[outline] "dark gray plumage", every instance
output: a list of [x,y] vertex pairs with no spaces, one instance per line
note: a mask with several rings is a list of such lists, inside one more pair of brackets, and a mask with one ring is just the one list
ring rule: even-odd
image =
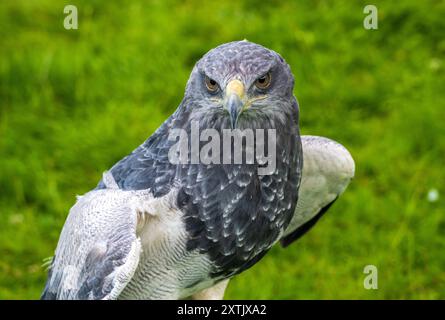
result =
[[[355,163],[350,153],[344,146],[337,142],[327,138],[318,136],[301,136],[303,156],[303,164],[302,177],[300,185],[297,205],[291,221],[281,237],[280,242],[283,247],[287,247],[311,230],[320,219],[324,215],[343,193],[353,178],[355,173]],[[225,280],[210,288],[204,290],[198,294],[198,298],[204,297],[205,298],[211,297],[222,298],[229,280]]]
[[[121,192],[137,192],[147,190],[155,199],[168,199],[167,206],[180,212],[184,233],[184,250],[175,255],[176,263],[184,262],[189,253],[196,253],[210,262],[210,267],[188,280],[177,279],[177,286],[184,286],[164,295],[156,295],[151,292],[161,292],[162,287],[149,291],[138,291],[134,279],[129,281],[128,289],[123,289],[125,297],[136,298],[181,298],[241,272],[254,264],[277,242],[292,218],[296,204],[301,176],[302,156],[298,122],[299,118],[298,104],[292,93],[294,82],[289,66],[278,54],[259,45],[246,41],[238,41],[222,45],[208,52],[195,66],[188,81],[184,98],[179,107],[151,137],[129,155],[114,165],[110,171]],[[258,175],[258,167],[262,166],[256,161],[251,164],[174,164],[169,161],[168,152],[175,142],[167,139],[172,129],[183,129],[190,134],[192,120],[198,120],[200,129],[212,128],[221,133],[223,129],[230,129],[235,121],[226,107],[225,89],[234,78],[243,84],[249,105],[236,119],[236,127],[240,129],[276,129],[276,169],[271,175]],[[108,296],[113,290],[113,279],[109,280],[116,268],[123,265],[131,249],[130,241],[123,249],[115,245],[120,239],[108,239],[105,251],[99,255],[93,255],[80,262],[83,275],[73,290],[77,290],[70,298],[83,299],[87,298],[100,299]],[[59,244],[42,298],[61,298],[61,268],[66,262],[58,261],[57,257],[67,244]],[[253,83],[267,73],[271,74],[271,84],[267,90],[260,90]],[[217,92],[209,92],[205,85],[206,77],[214,80],[220,88]],[[101,181],[93,193],[107,190],[107,183]],[[143,278],[141,260],[134,274]],[[134,226],[121,228],[123,238]],[[156,282],[151,277],[146,277],[146,287]]]

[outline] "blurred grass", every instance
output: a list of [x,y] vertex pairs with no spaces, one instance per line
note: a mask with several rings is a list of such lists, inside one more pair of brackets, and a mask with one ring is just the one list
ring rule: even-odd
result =
[[[146,139],[179,104],[192,65],[209,49],[224,42],[246,38],[280,52],[290,64],[296,77],[295,93],[300,103],[302,133],[328,136],[347,145],[357,162],[356,178],[341,199],[307,236],[287,249],[276,248],[258,264],[232,281],[227,292],[226,298],[285,299],[350,299],[391,298],[428,299],[445,298],[445,236],[444,197],[435,202],[427,202],[427,192],[435,187],[444,196],[445,116],[445,37],[445,1],[372,1],[379,8],[379,30],[369,31],[362,27],[364,1],[251,1],[202,3],[198,1],[136,1],[129,3],[106,1],[47,1],[3,0],[0,4],[0,299],[38,299],[47,274],[40,266],[43,258],[52,255],[62,226],[76,194],[82,194],[94,187],[104,171]],[[72,3],[79,8],[79,30],[63,29],[63,6]],[[363,289],[363,267],[374,263],[379,269],[379,290]]]

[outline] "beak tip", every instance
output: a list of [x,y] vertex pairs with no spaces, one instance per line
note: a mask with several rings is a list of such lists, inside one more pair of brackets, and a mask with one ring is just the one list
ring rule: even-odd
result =
[[230,119],[230,122],[232,129],[236,129],[235,128],[237,124],[238,118],[241,112],[243,105],[243,104],[241,100],[237,95],[231,95],[228,100],[226,107],[228,111]]
[[232,129],[235,129],[236,125],[237,125],[238,119],[240,112],[241,108],[240,104],[237,103],[237,104],[229,106],[229,111],[230,121]]

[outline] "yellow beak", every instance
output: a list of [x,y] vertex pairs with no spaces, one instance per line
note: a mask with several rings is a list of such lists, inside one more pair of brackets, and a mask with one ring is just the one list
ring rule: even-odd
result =
[[231,124],[232,129],[235,129],[237,123],[238,117],[242,110],[244,105],[243,101],[245,94],[245,90],[244,86],[242,82],[236,79],[237,80],[232,80],[227,84],[225,92],[225,109],[229,112]]

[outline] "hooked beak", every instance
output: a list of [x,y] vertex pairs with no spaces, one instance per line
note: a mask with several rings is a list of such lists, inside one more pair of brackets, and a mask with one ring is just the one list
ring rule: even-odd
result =
[[226,87],[225,102],[224,104],[227,111],[229,112],[231,125],[232,129],[236,128],[238,118],[243,109],[244,105],[243,100],[245,93],[244,85],[241,81],[237,80],[231,80]]

